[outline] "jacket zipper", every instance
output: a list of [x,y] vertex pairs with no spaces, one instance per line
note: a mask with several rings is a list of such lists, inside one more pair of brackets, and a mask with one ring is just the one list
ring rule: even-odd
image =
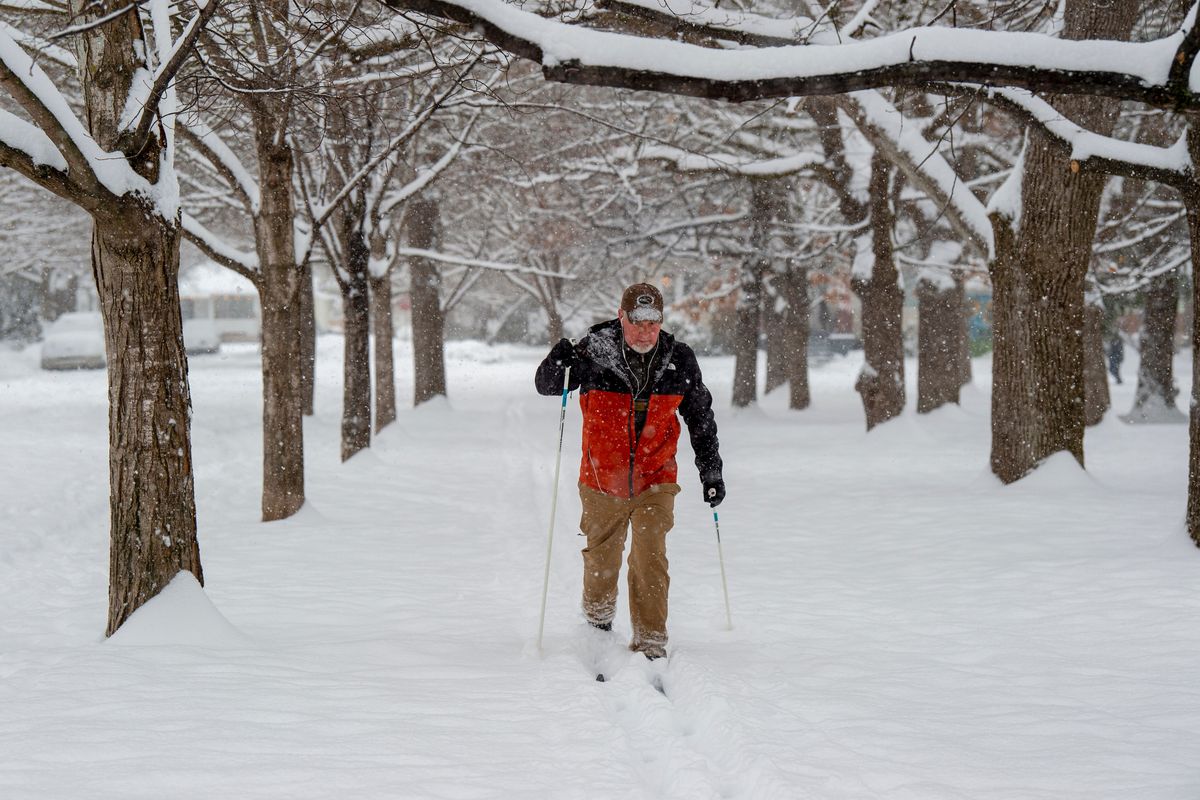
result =
[[634,472],[636,448],[636,434],[635,399],[631,394],[630,407],[630,413],[627,426],[628,430],[630,445],[628,483],[630,500],[634,497]]

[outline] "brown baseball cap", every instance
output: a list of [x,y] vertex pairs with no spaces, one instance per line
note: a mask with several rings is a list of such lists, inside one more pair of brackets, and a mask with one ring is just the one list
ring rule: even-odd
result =
[[662,322],[664,305],[662,294],[658,288],[648,283],[638,283],[628,287],[623,294],[620,307],[624,311],[627,318],[633,322]]

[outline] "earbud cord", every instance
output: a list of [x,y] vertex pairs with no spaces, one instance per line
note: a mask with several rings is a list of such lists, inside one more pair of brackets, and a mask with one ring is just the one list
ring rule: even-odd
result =
[[[639,399],[642,390],[648,387],[651,377],[649,367],[653,367],[653,359],[656,354],[661,338],[661,336],[659,341],[656,341],[655,346],[649,355],[648,367],[644,382],[639,383],[634,394],[634,400]],[[638,383],[638,378],[631,366],[624,346],[623,345],[621,352],[627,368],[632,376],[634,381]]]

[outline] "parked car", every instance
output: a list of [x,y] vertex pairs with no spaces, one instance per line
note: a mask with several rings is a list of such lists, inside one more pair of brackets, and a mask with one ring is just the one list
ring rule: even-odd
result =
[[189,355],[215,353],[219,351],[221,342],[221,333],[215,320],[208,318],[185,318],[183,320],[183,334],[186,351]]
[[102,318],[98,312],[68,312],[49,324],[45,331],[41,351],[41,367],[48,370],[99,369],[106,367],[106,360]]

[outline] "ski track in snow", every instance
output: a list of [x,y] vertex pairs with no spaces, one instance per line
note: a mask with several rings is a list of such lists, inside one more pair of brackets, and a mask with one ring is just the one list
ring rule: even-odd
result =
[[[131,643],[103,642],[107,571],[106,393],[103,373],[42,373],[36,347],[0,356],[0,537],[0,795],[22,798],[602,798],[887,798],[891,800],[1191,800],[1200,794],[1193,744],[1200,727],[1200,558],[1182,530],[1187,450],[1186,427],[1123,425],[1135,382],[1113,387],[1114,410],[1087,438],[1088,473],[1059,456],[1018,484],[1002,489],[987,471],[989,363],[979,360],[962,404],[920,418],[912,412],[914,368],[907,414],[866,435],[853,382],[860,365],[853,356],[813,366],[813,409],[791,414],[780,391],[740,414],[728,408],[732,359],[701,359],[716,405],[730,494],[720,511],[735,630],[727,631],[712,522],[683,436],[675,530],[671,533],[671,657],[652,664],[623,650],[630,634],[624,578],[614,631],[595,656],[579,611],[578,401],[570,398],[542,653],[535,647],[560,403],[532,391],[535,349],[449,344],[450,399],[407,410],[366,452],[339,464],[340,339],[320,340],[317,416],[305,422],[309,504],[291,521],[259,523],[260,381],[254,347],[235,347],[192,360],[194,463],[205,589],[164,592],[162,614],[130,620]],[[398,342],[399,398],[411,397],[408,345]],[[613,674],[605,684],[593,680],[596,657]],[[1189,365],[1181,356],[1176,372],[1187,398]],[[168,630],[162,619],[187,620],[188,630]]]

